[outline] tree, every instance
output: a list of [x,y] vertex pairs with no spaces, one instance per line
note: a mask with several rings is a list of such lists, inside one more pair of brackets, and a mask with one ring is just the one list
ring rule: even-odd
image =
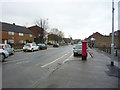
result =
[[42,42],[44,43],[46,39],[46,37],[48,26],[48,19],[41,19],[43,18],[39,19],[35,21],[35,25],[36,25],[43,29],[43,33],[41,33],[42,35],[41,34],[42,38]]
[[39,19],[35,21],[35,24],[40,27],[44,29],[46,31],[48,28],[48,19]]
[[58,36],[58,37],[62,39],[63,37],[64,39],[64,33],[56,28],[52,28],[54,29],[51,29],[50,34],[54,34]]

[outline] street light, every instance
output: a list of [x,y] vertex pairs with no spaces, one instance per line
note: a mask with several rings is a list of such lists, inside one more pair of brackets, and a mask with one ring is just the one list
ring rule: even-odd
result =
[[114,6],[114,0],[112,0],[112,37],[111,50],[111,66],[114,66],[114,9],[115,11]]

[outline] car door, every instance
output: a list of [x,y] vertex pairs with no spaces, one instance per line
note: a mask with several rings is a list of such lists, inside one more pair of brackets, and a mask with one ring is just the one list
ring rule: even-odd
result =
[[10,51],[9,45],[5,45],[5,49],[10,55],[11,53],[11,49]]
[[38,50],[38,46],[35,44],[34,43],[35,47],[35,50]]
[[13,53],[13,49],[9,44],[8,46],[10,53]]
[[36,47],[34,43],[32,44],[33,50],[36,50]]

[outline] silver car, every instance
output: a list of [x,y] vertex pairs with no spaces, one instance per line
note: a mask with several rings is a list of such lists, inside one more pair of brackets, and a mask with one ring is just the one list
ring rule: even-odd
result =
[[7,58],[9,55],[9,54],[6,50],[0,49],[0,61],[4,61],[6,57]]
[[[73,49],[74,56],[77,56],[78,55],[82,56],[82,42],[81,44],[77,44]],[[87,45],[87,49],[86,53],[88,53],[89,49],[88,51],[88,47]]]
[[73,49],[74,56],[81,55],[82,55],[82,44],[77,44]]
[[0,44],[0,49],[5,50],[11,55],[12,54],[14,54],[14,48],[13,48],[8,44]]

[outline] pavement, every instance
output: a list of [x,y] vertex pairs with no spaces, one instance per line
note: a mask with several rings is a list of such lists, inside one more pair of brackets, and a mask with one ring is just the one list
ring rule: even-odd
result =
[[97,50],[91,49],[89,51],[93,56],[94,57],[89,57],[88,60],[81,60],[81,58],[79,57],[72,57],[63,64],[58,68],[52,72],[49,76],[42,81],[38,82],[35,87],[36,88],[119,88],[118,86],[120,77],[118,76],[120,75],[118,71],[119,70],[117,66],[110,66],[110,58],[102,53],[101,52],[97,52]]
[[[115,56],[114,57],[114,65],[120,69],[120,61],[119,58],[120,60],[119,56]],[[97,48],[92,48],[95,50],[100,53],[102,53],[110,58],[111,58],[111,54],[108,53],[100,50]],[[118,51],[118,55],[119,55],[119,49]]]

